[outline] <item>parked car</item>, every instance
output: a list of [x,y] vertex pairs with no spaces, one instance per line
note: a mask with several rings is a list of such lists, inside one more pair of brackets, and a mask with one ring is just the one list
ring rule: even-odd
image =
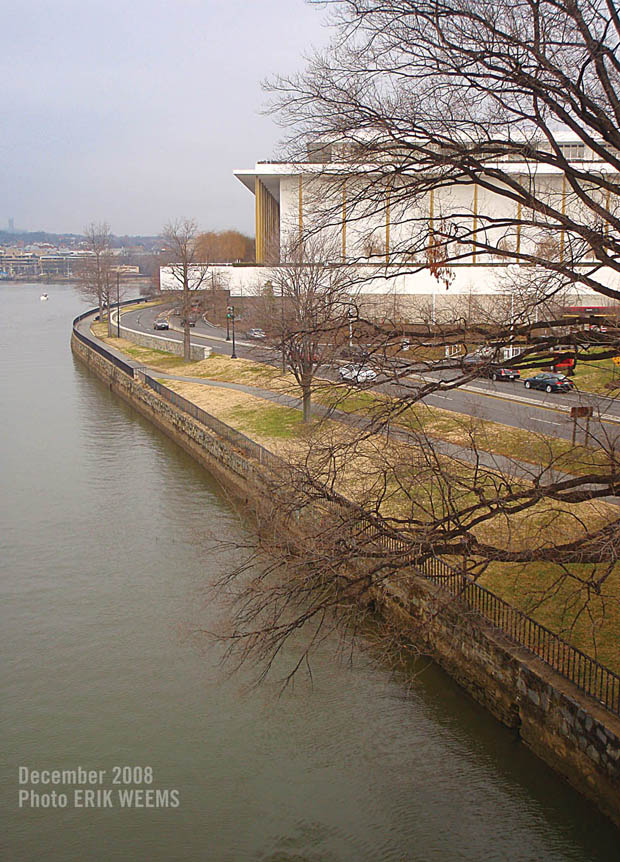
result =
[[340,381],[346,381],[360,384],[374,381],[377,377],[377,373],[372,369],[362,365],[349,364],[340,367],[339,372]]
[[463,366],[475,366],[482,365],[488,362],[494,354],[492,348],[482,347],[474,351],[465,355],[461,359]]
[[520,373],[518,369],[507,367],[490,367],[487,372],[488,376],[494,381],[503,380],[507,380],[512,381],[520,379]]
[[530,388],[543,390],[549,393],[561,391],[570,391],[574,388],[574,384],[564,375],[550,372],[541,372],[533,377],[529,378],[524,381],[525,388],[530,389]]
[[259,328],[251,328],[246,333],[246,337],[250,339],[263,339],[267,336],[263,329]]
[[154,321],[153,326],[154,330],[169,330],[169,325],[168,320],[164,318],[159,318]]

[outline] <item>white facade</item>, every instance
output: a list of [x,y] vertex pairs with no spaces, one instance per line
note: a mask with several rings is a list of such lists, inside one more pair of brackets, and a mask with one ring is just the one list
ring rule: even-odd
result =
[[[363,283],[362,292],[369,295],[446,296],[446,286],[430,272],[423,251],[418,258],[409,252],[411,231],[429,231],[429,225],[454,223],[492,245],[527,254],[539,247],[540,238],[513,226],[486,225],[485,216],[521,220],[521,205],[478,183],[449,186],[412,203],[409,199],[400,206],[397,193],[373,180],[373,166],[356,167],[350,162],[257,163],[254,169],[235,171],[235,175],[256,198],[257,267],[218,267],[233,294],[251,293],[269,280],[270,266],[261,266],[309,232],[317,233],[328,242],[335,263],[353,263]],[[449,295],[461,297],[507,295],[522,266],[508,263],[502,253],[484,252],[471,244],[471,253],[460,238],[458,262],[450,263]],[[547,199],[557,212],[577,212],[580,204],[572,194],[559,167],[508,159],[496,164],[524,187]],[[583,164],[584,168],[602,173],[613,170],[570,133],[556,135],[566,158]],[[613,269],[598,271],[597,280],[614,290],[620,290],[620,277]],[[592,291],[575,287],[575,300],[592,303]],[[586,271],[592,265],[586,254],[573,269]],[[371,189],[367,213],[365,209],[365,188]],[[551,234],[547,240],[558,245],[564,240]],[[608,304],[604,297],[597,296],[598,305]],[[323,227],[326,210],[329,214],[328,226]]]

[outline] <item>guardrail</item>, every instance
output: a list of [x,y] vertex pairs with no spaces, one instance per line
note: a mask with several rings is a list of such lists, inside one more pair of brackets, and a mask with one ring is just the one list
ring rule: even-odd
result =
[[[467,581],[460,572],[439,558],[430,558],[422,562],[411,561],[412,567],[424,577],[442,587],[459,603],[468,607],[515,643],[523,647],[612,713],[620,715],[620,676],[566,641],[527,615],[476,583]],[[211,415],[195,404],[148,375],[142,367],[124,362],[94,340],[77,331],[76,323],[92,314],[92,309],[73,320],[73,331],[78,338],[133,378],[135,370],[140,370],[145,384],[160,396],[191,416],[237,447],[248,456],[275,470],[281,470],[285,462],[262,446]],[[388,536],[381,527],[371,519],[360,516],[358,534],[374,541],[388,553],[401,553],[404,558],[411,557],[411,544],[396,532]],[[351,502],[342,497],[339,502],[346,507],[352,507]]]
[[[459,603],[466,606],[484,619],[512,641],[526,649],[611,712],[620,715],[620,675],[565,641],[561,637],[480,585],[466,580],[461,572],[455,569],[439,558],[429,558],[421,562],[412,559],[411,564],[423,577],[435,583],[447,592]],[[410,543],[395,535],[383,535],[379,527],[369,519],[362,527],[361,533],[374,538],[387,552],[398,553],[411,557]]]
[[[130,377],[134,377],[134,371],[135,365],[125,361],[107,349],[94,338],[81,333],[77,328],[77,324],[82,320],[99,312],[99,308],[93,308],[86,311],[75,317],[72,322],[73,332],[76,338],[109,361]],[[113,304],[113,308],[119,308],[125,306],[147,301],[145,297],[141,299],[133,299]]]

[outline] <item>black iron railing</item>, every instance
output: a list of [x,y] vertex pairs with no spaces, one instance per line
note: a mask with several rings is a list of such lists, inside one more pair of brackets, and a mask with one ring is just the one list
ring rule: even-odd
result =
[[[610,711],[620,715],[620,676],[566,641],[550,630],[477,583],[469,581],[460,572],[439,558],[430,558],[421,562],[412,560],[412,566],[427,579],[437,584],[457,601],[483,618],[510,639],[540,659]],[[411,545],[406,539],[393,535],[384,535],[380,527],[369,519],[361,528],[361,534],[375,541],[389,553],[398,553],[411,559]]]

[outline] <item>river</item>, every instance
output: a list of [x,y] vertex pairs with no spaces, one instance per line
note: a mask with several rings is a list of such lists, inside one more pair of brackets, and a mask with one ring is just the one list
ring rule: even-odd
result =
[[[40,286],[1,284],[0,323],[3,365],[0,381],[3,424],[0,512],[3,666],[1,733],[4,746],[2,796],[7,860],[266,860],[283,862],[416,860],[609,860],[618,858],[618,831],[434,666],[428,666],[410,686],[360,659],[352,669],[339,664],[328,649],[316,659],[314,683],[301,679],[280,697],[275,684],[248,690],[249,673],[230,676],[220,667],[220,651],[195,631],[213,626],[223,613],[206,588],[232,563],[223,550],[214,551],[212,535],[242,540],[245,526],[209,474],[74,360],[69,348],[70,320],[86,306],[71,286],[48,285],[49,302],[40,302]],[[19,766],[34,770],[105,769],[102,781],[89,787],[114,790],[113,807],[76,808],[73,796],[66,808],[34,808],[18,791],[49,792],[53,787],[19,783]],[[153,789],[168,790],[168,807],[119,807],[115,767],[151,767]],[[128,788],[147,776],[131,771]]]

